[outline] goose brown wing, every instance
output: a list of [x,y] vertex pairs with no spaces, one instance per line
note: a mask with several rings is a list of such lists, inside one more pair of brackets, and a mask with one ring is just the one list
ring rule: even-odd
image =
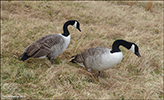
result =
[[27,47],[25,51],[26,52],[28,56],[34,57],[38,57],[45,56],[52,52],[51,48],[57,44],[59,44],[62,39],[62,37],[61,36],[56,34],[51,34],[53,35],[48,35],[44,37],[41,38]]
[[95,58],[99,56],[108,50],[107,48],[103,47],[97,47],[95,48],[91,48],[87,50],[86,50],[80,54],[77,54],[74,59],[76,62],[81,63],[85,61],[88,57],[94,57]]

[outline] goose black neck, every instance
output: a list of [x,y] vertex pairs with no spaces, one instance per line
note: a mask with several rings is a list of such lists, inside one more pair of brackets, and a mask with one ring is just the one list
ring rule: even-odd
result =
[[117,40],[113,43],[111,53],[117,52],[121,52],[121,50],[119,48],[120,45],[124,46],[125,48],[130,49],[132,43],[130,42],[124,41],[126,40]]
[[63,26],[63,34],[61,35],[67,36],[71,35],[70,34],[68,30],[68,26],[71,25],[75,24],[74,23],[74,21],[67,21]]

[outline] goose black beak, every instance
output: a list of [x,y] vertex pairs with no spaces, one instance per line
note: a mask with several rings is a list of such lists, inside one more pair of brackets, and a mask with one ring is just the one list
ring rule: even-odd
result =
[[139,57],[141,57],[141,56],[139,52],[134,53]]
[[76,28],[80,31],[81,33],[81,29],[80,28]]

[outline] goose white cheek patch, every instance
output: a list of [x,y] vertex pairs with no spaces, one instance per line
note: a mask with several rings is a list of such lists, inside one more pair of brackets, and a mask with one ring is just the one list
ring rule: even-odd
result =
[[76,28],[77,26],[77,22],[76,20],[73,26]]
[[133,43],[131,47],[129,50],[134,53],[135,53],[135,45]]

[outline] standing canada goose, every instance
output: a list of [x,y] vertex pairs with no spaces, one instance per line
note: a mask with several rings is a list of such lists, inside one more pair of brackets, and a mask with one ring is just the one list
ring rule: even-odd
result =
[[31,57],[36,58],[41,58],[39,59],[48,58],[50,61],[51,59],[51,64],[53,64],[54,58],[63,52],[68,46],[70,42],[71,36],[70,38],[70,34],[67,27],[70,25],[74,26],[76,28],[80,31],[81,31],[80,29],[80,25],[78,21],[76,20],[71,20],[67,21],[63,26],[63,29],[64,33],[60,34],[53,34],[47,35],[41,38],[35,42],[26,47],[26,48],[24,52],[21,56],[21,60],[24,61]]
[[73,59],[70,62],[79,64],[80,65],[86,68],[91,72],[91,70],[99,71],[99,75],[101,78],[100,71],[105,70],[114,66],[120,62],[121,62],[121,61],[123,57],[123,55],[120,49],[119,48],[120,45],[124,46],[126,48],[135,54],[139,57],[141,57],[141,55],[140,55],[138,46],[134,43],[123,40],[117,40],[113,43],[112,48],[112,50],[108,49],[109,48],[101,47],[91,48],[87,50],[86,50],[80,54],[75,55]]

